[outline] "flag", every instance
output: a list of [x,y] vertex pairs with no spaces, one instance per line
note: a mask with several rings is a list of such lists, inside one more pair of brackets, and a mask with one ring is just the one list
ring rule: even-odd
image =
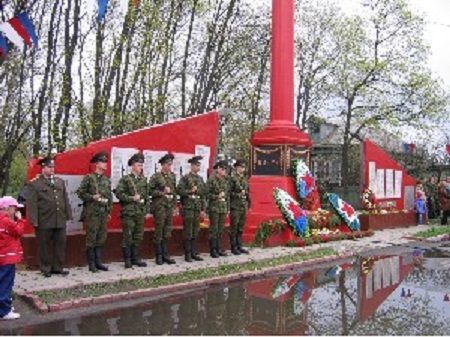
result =
[[31,39],[25,28],[22,25],[20,21],[16,16],[8,21],[11,25],[16,31],[28,46],[31,47]]
[[36,33],[35,28],[28,15],[25,12],[18,15],[17,18],[25,29],[29,37],[33,42],[33,43],[37,48],[38,44],[38,38]]
[[403,144],[404,148],[404,152],[407,153],[413,153],[415,149],[415,144],[409,144],[405,143]]
[[9,22],[5,22],[0,24],[0,31],[4,33],[5,37],[6,37],[15,45],[19,48],[22,48],[24,44],[22,38],[19,34]]
[[98,0],[98,20],[100,23],[103,19],[106,13],[108,2],[108,0]]
[[2,54],[4,60],[5,59],[6,59],[8,51],[8,47],[6,38],[2,35],[4,34],[0,34],[0,54]]
[[446,146],[446,150],[449,155],[450,155],[450,144],[447,144]]

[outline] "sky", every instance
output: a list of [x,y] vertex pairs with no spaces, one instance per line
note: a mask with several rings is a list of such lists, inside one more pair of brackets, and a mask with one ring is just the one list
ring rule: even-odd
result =
[[[434,74],[441,78],[450,89],[450,22],[449,18],[450,10],[450,0],[407,0],[411,6],[413,10],[423,14],[426,20],[425,40],[430,47],[431,54],[429,58],[429,65]],[[343,9],[349,13],[359,12],[362,8],[361,4],[361,0],[340,0],[339,4]]]

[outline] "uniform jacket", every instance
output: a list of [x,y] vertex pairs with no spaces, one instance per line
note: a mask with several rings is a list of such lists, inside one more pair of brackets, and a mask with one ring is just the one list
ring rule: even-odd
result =
[[[131,173],[121,178],[114,192],[120,201],[121,205],[121,215],[133,215],[137,213],[145,213],[145,214],[150,212],[150,204],[151,200],[149,194],[147,178],[142,175],[136,176]],[[141,202],[135,202],[132,198],[138,193],[141,197]]]
[[41,175],[28,183],[29,189],[29,193],[27,201],[27,217],[30,223],[42,229],[61,228],[66,228],[66,221],[72,219],[72,214],[64,181],[54,176],[53,183],[42,175]]
[[[111,189],[111,183],[109,178],[102,174],[93,173],[85,176],[82,181],[76,193],[83,202],[83,215],[87,216],[95,214],[105,214],[109,215],[111,213],[113,204],[113,199]],[[93,199],[93,195],[100,194],[103,201],[97,201]]]
[[[207,184],[208,202],[208,206],[209,212],[226,213],[229,211],[229,206],[230,200],[228,179],[225,177],[221,178],[217,177],[212,177],[208,180]],[[219,194],[222,192],[226,193],[224,198],[219,198]]]
[[[206,207],[206,185],[200,175],[190,172],[181,178],[177,187],[177,193],[180,195],[182,207],[184,209],[191,210],[198,210],[205,211]],[[192,192],[192,188],[197,185],[197,192]]]
[[16,222],[10,219],[8,215],[4,213],[0,213],[0,265],[16,264],[22,261],[23,257],[23,252],[21,243],[20,239],[23,234],[25,221],[21,219]]
[[[159,207],[173,208],[176,204],[176,175],[172,172],[168,173],[158,172],[151,177],[149,184],[149,194],[152,198],[152,209],[155,209]],[[166,186],[170,188],[172,198],[167,198],[165,194],[164,190]]]
[[[239,176],[238,174],[234,174],[230,180],[230,208],[233,210],[246,210],[250,205],[249,185],[248,180],[245,176]],[[244,196],[240,193],[243,191],[245,192]]]
[[450,211],[450,194],[447,192],[445,183],[440,183],[439,188],[439,203],[440,201],[441,209],[444,211]]

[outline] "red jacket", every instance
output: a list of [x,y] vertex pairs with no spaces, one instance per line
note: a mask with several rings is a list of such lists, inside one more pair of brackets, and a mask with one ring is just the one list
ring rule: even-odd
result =
[[24,232],[24,228],[25,220],[22,219],[15,222],[9,218],[7,214],[3,213],[0,213],[0,265],[16,264],[22,261],[23,257],[23,251],[20,239]]

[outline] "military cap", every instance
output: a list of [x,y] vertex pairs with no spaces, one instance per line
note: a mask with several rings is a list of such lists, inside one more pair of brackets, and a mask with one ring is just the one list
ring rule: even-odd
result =
[[204,158],[201,156],[195,156],[191,158],[188,161],[189,164],[192,164],[197,165],[202,163],[200,161]]
[[245,161],[242,159],[237,159],[233,166],[236,167],[240,166],[241,167],[245,167],[246,165]]
[[41,158],[38,162],[37,164],[43,167],[53,167],[54,165],[54,161],[52,157],[50,156],[46,156],[48,157]]
[[135,163],[144,163],[144,158],[143,154],[139,152],[139,153],[134,154],[128,161],[128,166],[130,166],[134,164]]
[[105,151],[100,151],[93,156],[90,161],[91,164],[95,164],[99,162],[103,162],[104,163],[108,162],[108,157],[109,157],[107,152]]
[[161,158],[160,157],[159,163],[161,164],[172,163],[174,158],[174,155],[170,153],[168,153],[165,155]]
[[227,161],[223,160],[221,160],[217,162],[216,163],[213,167],[213,169],[216,169],[220,167],[221,168],[226,168],[224,169],[228,168],[228,164]]

